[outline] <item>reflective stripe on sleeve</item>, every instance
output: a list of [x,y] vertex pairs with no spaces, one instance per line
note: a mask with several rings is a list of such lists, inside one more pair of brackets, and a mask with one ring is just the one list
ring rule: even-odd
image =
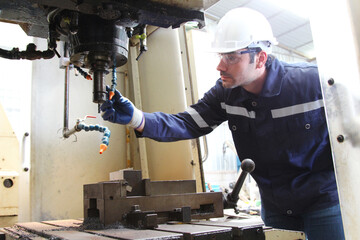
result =
[[226,105],[223,101],[221,104],[221,106],[224,110],[225,109],[228,114],[244,116],[250,118],[255,119],[255,112],[253,111],[247,111],[247,109],[243,107],[235,106]]
[[288,107],[277,109],[271,110],[272,116],[274,118],[279,118],[293,115],[310,111],[318,109],[324,106],[323,100],[321,99],[319,99],[319,100],[302,104],[295,105]]
[[209,127],[209,126],[200,115],[194,108],[190,107],[184,112],[187,112],[192,118],[195,122],[200,128],[204,128]]

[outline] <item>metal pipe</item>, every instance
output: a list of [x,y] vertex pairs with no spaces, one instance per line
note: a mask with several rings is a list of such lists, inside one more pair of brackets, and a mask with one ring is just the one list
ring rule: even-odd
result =
[[75,125],[72,129],[68,130],[68,128],[65,132],[64,130],[63,136],[64,138],[68,138],[69,137],[73,134],[81,130],[78,130],[76,126]]
[[0,48],[0,57],[13,60],[25,59],[30,60],[35,60],[43,58],[44,59],[50,59],[54,57],[55,53],[54,51],[49,49],[45,51],[40,51],[36,50],[36,45],[32,43],[31,43],[27,45],[27,47],[26,51],[21,51],[20,52],[18,48],[14,48],[11,50],[5,50]]
[[200,145],[200,141],[198,137],[196,140],[196,143],[198,151],[199,166],[200,170],[201,184],[203,193],[204,192],[206,192],[205,179],[203,166],[202,155],[200,149],[201,149]]
[[[69,131],[68,127],[69,113],[69,68],[68,64],[65,68],[65,75],[64,94],[64,120],[63,133],[63,137],[67,138],[76,131]],[[72,130],[74,130],[73,128]]]
[[[126,164],[127,168],[129,168],[133,166],[133,164],[131,160],[131,155],[130,140],[130,128],[127,124],[126,129]],[[124,86],[125,96],[129,96],[130,94],[130,87],[129,80],[127,72],[125,72],[124,75]]]

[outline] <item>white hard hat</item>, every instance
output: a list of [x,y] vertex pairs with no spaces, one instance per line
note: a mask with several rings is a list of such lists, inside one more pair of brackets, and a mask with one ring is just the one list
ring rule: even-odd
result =
[[254,10],[247,8],[235,8],[226,13],[220,20],[217,26],[214,40],[211,46],[213,52],[222,53],[230,52],[249,47],[260,47],[264,51],[271,54],[271,45],[276,45],[277,42],[273,35],[273,33],[270,25],[266,18],[260,13]]

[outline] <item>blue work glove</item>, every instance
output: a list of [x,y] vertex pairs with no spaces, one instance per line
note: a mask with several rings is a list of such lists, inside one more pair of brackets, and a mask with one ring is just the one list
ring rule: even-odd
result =
[[[131,101],[126,98],[122,96],[118,90],[116,90],[114,95],[111,100],[108,100],[101,105],[102,117],[104,120],[120,124],[128,125],[133,128],[137,129],[142,125],[144,117],[143,112],[136,108]],[[107,85],[107,90],[109,93],[110,89]]]

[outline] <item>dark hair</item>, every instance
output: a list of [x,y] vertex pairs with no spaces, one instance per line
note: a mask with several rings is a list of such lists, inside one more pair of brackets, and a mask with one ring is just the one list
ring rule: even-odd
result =
[[[260,48],[256,48],[256,51],[252,52],[249,53],[250,57],[250,64],[254,63],[255,59],[255,55],[259,53],[259,52],[263,50]],[[275,56],[270,54],[269,54],[267,58],[267,60],[265,64],[266,69],[270,67],[272,63],[275,58]]]
[[267,60],[265,64],[266,69],[270,68],[270,67],[272,63],[275,58],[275,56],[271,54],[269,54],[267,58]]

